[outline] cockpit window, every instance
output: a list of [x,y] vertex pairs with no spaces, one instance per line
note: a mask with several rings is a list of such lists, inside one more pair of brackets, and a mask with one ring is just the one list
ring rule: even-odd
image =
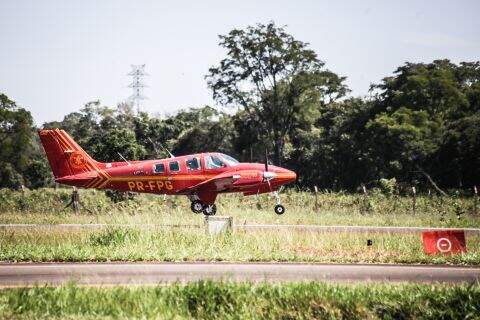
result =
[[188,170],[198,170],[202,167],[200,167],[200,162],[198,158],[196,157],[185,160],[187,161],[186,162],[186,163]]
[[227,164],[231,166],[235,166],[240,162],[238,161],[232,157],[228,155],[224,154],[220,154],[220,155]]
[[226,167],[225,163],[217,156],[215,155],[207,155],[205,158],[206,168],[209,169],[213,169]]

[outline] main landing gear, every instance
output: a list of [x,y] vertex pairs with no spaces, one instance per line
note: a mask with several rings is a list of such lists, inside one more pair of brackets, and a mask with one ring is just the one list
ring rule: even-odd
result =
[[217,209],[215,204],[204,204],[199,200],[195,200],[191,202],[191,208],[192,212],[197,213],[197,214],[202,212],[205,214],[203,215],[211,216],[216,214]]
[[204,207],[203,211],[204,215],[208,216],[212,216],[216,214],[216,205],[214,204],[210,204],[208,205],[204,205]]
[[191,208],[192,212],[197,213],[197,214],[203,211],[203,205],[201,201],[199,200],[195,200],[191,202]]

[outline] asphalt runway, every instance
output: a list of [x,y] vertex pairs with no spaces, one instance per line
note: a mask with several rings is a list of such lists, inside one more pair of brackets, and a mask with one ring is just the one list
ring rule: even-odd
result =
[[396,265],[342,264],[271,263],[48,263],[34,264],[22,263],[14,264],[2,263],[0,267],[0,287],[9,287],[43,285],[58,285],[71,281],[85,285],[122,285],[157,284],[177,282],[188,282],[203,279],[231,281],[270,282],[311,281],[342,282],[411,282],[432,283],[436,282],[447,283],[480,283],[480,268],[444,266]]

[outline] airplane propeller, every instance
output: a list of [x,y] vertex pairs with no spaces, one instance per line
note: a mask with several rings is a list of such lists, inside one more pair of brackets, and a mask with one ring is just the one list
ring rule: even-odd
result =
[[268,172],[268,151],[266,147],[265,150],[265,172]]
[[273,172],[268,171],[268,151],[266,147],[265,149],[265,170],[263,174],[264,182],[265,180],[268,184],[271,193],[272,192],[273,192],[270,180],[274,179],[277,175]]

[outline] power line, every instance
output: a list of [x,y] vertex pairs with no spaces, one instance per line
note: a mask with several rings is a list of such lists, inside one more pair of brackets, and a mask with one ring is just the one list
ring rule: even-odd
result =
[[128,99],[136,109],[138,114],[141,110],[141,101],[149,98],[143,95],[143,88],[149,87],[142,81],[144,77],[149,75],[145,71],[145,64],[141,65],[131,65],[132,69],[127,75],[132,77],[132,82],[127,86],[133,89],[133,93]]

